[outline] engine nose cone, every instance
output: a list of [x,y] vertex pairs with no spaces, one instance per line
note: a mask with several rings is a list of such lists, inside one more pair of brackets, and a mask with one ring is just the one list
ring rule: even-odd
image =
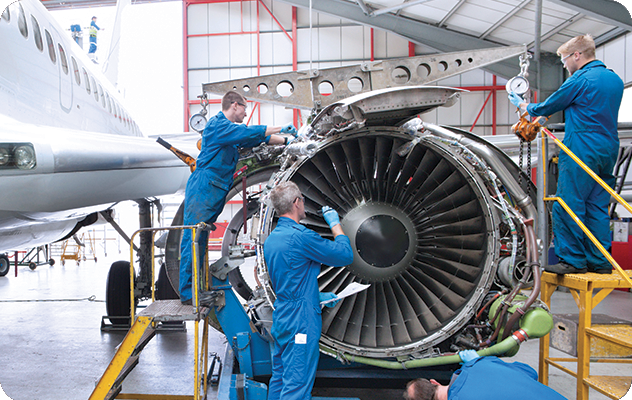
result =
[[359,226],[356,236],[356,246],[358,255],[367,263],[378,268],[384,268],[393,266],[403,259],[409,247],[409,240],[408,233],[404,225],[398,220],[392,216],[384,215],[377,215],[367,219]]

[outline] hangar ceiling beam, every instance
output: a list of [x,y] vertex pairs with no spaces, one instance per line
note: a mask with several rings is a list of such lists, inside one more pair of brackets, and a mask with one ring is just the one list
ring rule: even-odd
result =
[[524,0],[512,10],[506,14],[494,24],[489,28],[481,35],[480,34],[479,39],[484,39],[496,29],[512,17],[518,12],[525,8],[532,0]]
[[447,20],[448,20],[452,17],[466,1],[467,0],[459,0],[459,2],[455,5],[452,8],[443,18],[437,25],[439,27],[443,27]]
[[588,0],[549,0],[555,3],[612,25],[626,29],[628,31],[632,31],[632,19],[627,9],[621,4],[613,0],[604,0],[600,1]]
[[[407,18],[396,16],[392,14],[385,14],[373,17],[366,16],[355,2],[339,0],[319,0],[312,3],[313,11],[348,20],[363,25],[388,31],[398,35],[411,42],[428,46],[442,53],[481,49],[500,46],[496,43],[486,40],[482,40],[468,35],[440,28],[429,24]],[[490,65],[484,69],[503,78],[507,78],[517,75],[520,71],[518,64],[515,59]],[[305,9],[309,9],[309,0],[278,0],[281,2]]]

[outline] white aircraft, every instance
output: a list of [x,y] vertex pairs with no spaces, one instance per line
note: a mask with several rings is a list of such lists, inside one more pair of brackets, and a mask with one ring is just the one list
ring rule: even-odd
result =
[[[0,24],[0,253],[48,244],[70,236],[81,227],[94,222],[98,212],[110,209],[117,202],[150,198],[184,191],[190,168],[150,137],[143,135],[125,107],[117,91],[85,53],[37,0],[21,0],[3,9]],[[179,134],[167,139],[176,147],[196,157],[195,143],[199,134]]]

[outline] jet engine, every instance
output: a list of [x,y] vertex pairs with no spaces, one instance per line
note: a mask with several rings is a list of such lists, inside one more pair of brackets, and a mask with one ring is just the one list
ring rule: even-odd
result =
[[[468,348],[482,349],[506,337],[519,328],[519,317],[530,308],[544,308],[536,299],[539,290],[538,245],[534,232],[535,207],[528,193],[536,194],[532,184],[509,157],[482,138],[458,129],[424,122],[424,113],[436,108],[451,106],[458,100],[461,90],[452,88],[433,86],[386,89],[363,94],[329,105],[299,131],[299,137],[277,157],[278,167],[265,170],[266,187],[245,211],[251,231],[247,236],[240,232],[245,217],[239,212],[227,229],[224,239],[224,255],[240,254],[247,262],[230,273],[230,281],[239,294],[249,302],[253,321],[262,329],[268,329],[275,296],[269,284],[263,253],[263,243],[276,224],[277,217],[266,195],[276,185],[289,179],[299,186],[305,198],[306,219],[301,222],[324,237],[333,236],[319,212],[324,205],[338,210],[345,235],[349,236],[354,253],[354,263],[340,269],[323,265],[318,279],[320,290],[337,293],[353,282],[371,285],[368,289],[344,299],[332,308],[324,308],[321,348],[332,355],[360,356],[376,359],[420,359]],[[531,297],[519,296],[518,290],[533,286]],[[250,269],[257,271],[253,281],[244,277]]]

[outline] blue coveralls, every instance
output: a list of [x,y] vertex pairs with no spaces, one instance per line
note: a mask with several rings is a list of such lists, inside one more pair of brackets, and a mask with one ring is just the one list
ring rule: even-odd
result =
[[319,290],[317,278],[321,268],[321,263],[329,266],[338,267],[352,264],[353,254],[348,236],[338,235],[334,241],[324,239],[315,232],[289,218],[281,217],[276,227],[264,242],[264,256],[269,271],[271,282],[277,296],[273,316],[272,335],[275,339],[272,363],[272,376],[269,383],[268,400],[310,400],[319,357],[318,345],[322,328],[321,308],[319,304]]
[[[542,103],[528,105],[527,110],[531,116],[549,116],[564,109],[565,121],[565,134],[563,143],[606,183],[612,187],[615,182],[613,170],[618,155],[619,143],[617,127],[618,114],[623,92],[623,82],[616,73],[606,67],[601,61],[595,60],[585,65],[570,76],[562,86]],[[608,251],[611,246],[608,210],[610,195],[584,171],[565,153],[560,150],[557,196],[561,197]],[[611,269],[611,265],[564,210],[560,204],[555,203],[553,207],[553,225],[555,252],[560,259],[576,268]]]
[[[202,138],[201,151],[196,161],[196,169],[190,176],[186,185],[184,207],[184,225],[194,225],[200,222],[213,223],[222,211],[225,203],[225,198],[233,183],[233,177],[239,157],[238,147],[253,147],[270,140],[265,134],[267,127],[262,125],[256,126],[248,126],[230,122],[221,111],[209,120],[203,132]],[[179,280],[181,302],[192,298],[192,279],[191,230],[185,228],[181,243],[180,275]],[[200,262],[204,261],[208,236],[208,232],[203,232],[199,238]]]
[[490,356],[477,358],[466,363],[454,373],[448,392],[448,400],[497,400],[518,399],[523,400],[527,399],[540,400],[566,400],[563,396],[547,386],[537,382],[537,372],[528,365],[519,362],[507,363],[496,357]]
[[97,48],[97,31],[101,29],[98,27],[94,21],[91,21],[89,33],[89,39],[90,45],[88,53],[91,54],[91,53],[95,53]]

